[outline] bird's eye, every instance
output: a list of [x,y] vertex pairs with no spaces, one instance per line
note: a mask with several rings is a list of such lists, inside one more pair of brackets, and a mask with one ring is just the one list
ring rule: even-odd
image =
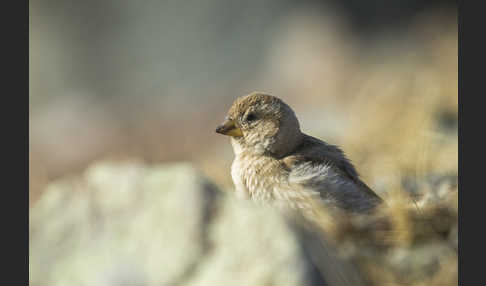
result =
[[251,122],[257,119],[256,115],[254,113],[250,113],[246,118],[246,121]]

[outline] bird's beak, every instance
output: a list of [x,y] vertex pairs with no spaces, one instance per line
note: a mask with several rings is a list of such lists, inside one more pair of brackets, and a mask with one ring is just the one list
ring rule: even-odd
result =
[[230,136],[235,137],[241,137],[244,135],[243,134],[240,128],[239,128],[235,125],[235,121],[228,118],[226,118],[224,122],[216,128],[216,132],[221,134]]

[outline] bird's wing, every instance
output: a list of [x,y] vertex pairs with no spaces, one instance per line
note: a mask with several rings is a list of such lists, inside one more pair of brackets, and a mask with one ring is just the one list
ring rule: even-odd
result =
[[360,180],[357,172],[351,163],[337,146],[330,145],[313,137],[307,136],[302,145],[295,153],[290,156],[286,157],[283,161],[289,171],[289,183],[300,189],[304,188],[319,193],[324,202],[330,205],[339,207],[350,211],[363,212],[371,209],[382,201],[365,183]]

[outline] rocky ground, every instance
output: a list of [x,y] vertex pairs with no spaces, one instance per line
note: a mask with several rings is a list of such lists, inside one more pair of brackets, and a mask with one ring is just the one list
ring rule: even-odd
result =
[[[219,189],[190,163],[151,165],[133,162],[98,162],[79,175],[63,178],[51,183],[30,212],[30,285],[294,285],[457,285],[457,206],[457,190],[449,186],[436,189],[434,203],[427,203],[427,198],[418,202],[423,204],[421,210],[398,201],[388,201],[390,205],[371,218],[342,219],[318,226],[307,225],[274,209],[255,205],[247,201],[239,201]],[[386,217],[387,227],[376,227]]]

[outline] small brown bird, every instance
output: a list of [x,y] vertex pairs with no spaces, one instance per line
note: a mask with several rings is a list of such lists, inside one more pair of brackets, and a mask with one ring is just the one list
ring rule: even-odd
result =
[[326,207],[332,209],[339,209],[355,213],[363,213],[368,212],[383,201],[365,183],[361,181],[355,168],[338,147],[322,141],[301,132],[298,120],[292,109],[279,98],[259,92],[254,92],[249,95],[237,98],[229,110],[224,122],[216,128],[217,133],[231,136],[231,141],[235,156],[231,169],[231,173],[238,197],[247,198],[257,201],[295,209],[309,209],[308,199],[313,198],[323,202]]

